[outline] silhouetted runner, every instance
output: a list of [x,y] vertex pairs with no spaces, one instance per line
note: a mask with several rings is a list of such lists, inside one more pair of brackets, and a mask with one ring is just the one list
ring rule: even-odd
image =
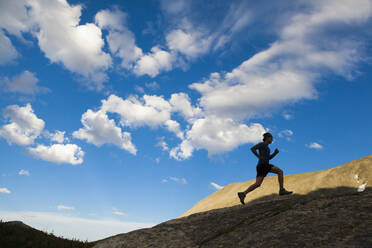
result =
[[[248,188],[243,192],[238,192],[238,196],[242,204],[245,204],[244,201],[246,194],[247,194],[260,186],[268,173],[271,172],[277,174],[279,183],[280,190],[279,191],[279,195],[286,195],[294,193],[286,190],[283,186],[283,171],[279,168],[269,163],[269,161],[273,158],[279,153],[279,149],[275,149],[274,153],[270,155],[270,149],[268,145],[272,143],[274,137],[269,133],[265,133],[263,136],[263,142],[257,144],[251,148],[251,151],[257,156],[259,160],[256,169],[257,171],[256,182]],[[259,155],[257,152],[258,149]]]

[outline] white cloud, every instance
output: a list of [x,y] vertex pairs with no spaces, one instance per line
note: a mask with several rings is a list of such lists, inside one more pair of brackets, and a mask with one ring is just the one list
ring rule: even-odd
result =
[[136,46],[134,34],[125,26],[126,14],[118,9],[114,9],[113,11],[107,10],[103,10],[97,13],[95,17],[95,21],[100,28],[109,30],[109,34],[106,38],[108,42],[109,48],[112,54],[121,58],[122,62],[121,64],[123,68],[130,69],[133,67],[133,63],[139,59],[143,54],[142,49]]
[[177,93],[171,95],[171,100],[170,98],[169,102],[172,106],[172,111],[181,113],[181,114],[185,119],[191,121],[191,123],[194,119],[202,114],[202,110],[198,107],[193,107],[191,103],[191,101],[188,95],[184,93]]
[[[105,71],[111,66],[112,62],[110,55],[104,52],[102,49],[104,45],[101,29],[92,23],[87,23],[83,25],[79,25],[82,7],[81,5],[71,5],[65,0],[54,1],[42,0],[21,0],[17,1],[0,1],[0,28],[6,29],[9,33],[14,35],[22,41],[27,42],[21,34],[29,32],[37,38],[39,47],[50,61],[54,63],[61,63],[69,70],[85,77],[89,87],[99,90],[103,88],[103,82],[107,80]],[[18,57],[17,52],[8,38],[0,31],[0,63],[6,63]]]
[[82,115],[81,121],[84,127],[79,129],[78,131],[73,132],[73,137],[86,140],[89,143],[91,143],[97,146],[100,146],[104,144],[113,144],[135,155],[137,151],[136,147],[132,144],[131,139],[131,134],[127,132],[122,132],[121,128],[117,126],[113,120],[109,119],[105,111],[100,110],[96,112],[89,110]]
[[5,188],[0,188],[0,193],[8,194],[12,193],[11,192],[9,189]]
[[[195,58],[209,51],[212,39],[201,32],[193,30],[185,31],[181,29],[175,29],[170,32],[166,37],[167,45],[170,50],[178,52],[184,55],[190,59]],[[190,29],[192,28],[187,28]]]
[[54,235],[58,236],[62,236],[66,238],[83,240],[94,241],[138,229],[152,227],[155,223],[126,222],[107,219],[90,219],[73,216],[65,216],[58,213],[30,212],[25,211],[21,212],[1,211],[0,216],[2,216],[3,221],[11,221],[18,220],[39,230],[49,232],[53,231]]
[[135,91],[136,91],[140,93],[144,94],[144,92],[145,92],[143,87],[137,85],[134,87]]
[[320,144],[316,142],[313,142],[309,144],[306,146],[312,149],[317,149],[318,150],[323,149],[323,146]]
[[25,105],[27,106],[22,107],[15,105],[10,105],[4,109],[4,117],[10,119],[10,124],[5,125],[1,127],[0,131],[0,135],[7,140],[9,144],[15,143],[19,145],[24,146],[33,144],[35,139],[39,136],[44,128],[45,123],[35,115],[33,110],[30,104]]
[[65,131],[60,131],[58,130],[54,133],[48,133],[47,137],[51,139],[49,140],[59,143],[65,143],[63,142],[68,141],[68,138],[63,136],[65,135]]
[[19,175],[30,176],[30,175],[29,171],[23,169],[19,171]]
[[107,77],[104,71],[111,66],[112,61],[110,55],[102,51],[104,44],[102,37],[101,29],[92,23],[87,23],[83,25],[79,25],[81,13],[82,5],[71,5],[65,0],[54,1],[40,0],[33,0],[28,2],[30,7],[28,13],[37,27],[32,33],[37,37],[39,46],[47,58],[54,63],[61,63],[69,70],[77,73],[89,79],[90,83],[89,87],[94,88],[99,90],[103,88],[103,83]]
[[127,215],[123,212],[119,211],[116,211],[112,212],[112,214],[120,216],[125,216]]
[[169,131],[175,133],[178,138],[183,139],[184,139],[184,134],[179,123],[173,120],[167,120],[165,123],[165,125]]
[[184,11],[187,6],[187,1],[185,0],[161,0],[160,3],[161,3],[161,7],[168,13],[173,15],[177,15],[181,12]]
[[27,149],[30,154],[36,158],[51,162],[58,163],[68,163],[74,165],[83,163],[83,159],[84,153],[80,147],[74,144],[54,144],[50,146],[39,145],[33,148],[31,147]]
[[176,147],[172,148],[169,153],[169,156],[179,161],[187,159],[191,157],[193,152],[196,149],[190,140],[183,140],[181,144]]
[[213,35],[215,40],[213,49],[215,50],[223,48],[226,44],[232,40],[234,36],[250,24],[252,23],[253,15],[249,5],[246,1],[242,1],[238,4],[232,3],[228,11],[219,27]]
[[210,185],[217,190],[219,190],[223,188],[223,186],[221,186],[213,182],[211,182]]
[[0,1],[0,27],[6,29],[10,34],[14,35],[18,38],[22,39],[22,32],[28,31],[32,23],[28,15],[27,11],[26,6],[30,1],[26,0],[8,1]]
[[[155,96],[145,95],[141,98],[130,96],[125,100],[115,95],[110,95],[106,100],[102,100],[102,106],[95,112],[89,109],[82,117],[82,122],[84,127],[73,133],[74,138],[84,139],[88,142],[99,146],[105,143],[111,143],[121,147],[123,142],[121,128],[117,126],[114,120],[108,120],[107,113],[114,113],[120,116],[119,124],[123,127],[134,128],[145,126],[153,128],[165,128],[176,135],[182,141],[178,146],[173,148],[169,152],[170,157],[181,160],[191,157],[194,150],[207,149],[210,155],[230,151],[243,144],[257,141],[261,139],[262,134],[266,130],[259,124],[252,124],[248,126],[230,118],[221,118],[217,116],[206,116],[201,108],[192,106],[188,95],[184,93],[178,93],[172,95],[168,102],[161,96]],[[189,124],[184,131],[179,122],[171,119],[174,113],[179,113]],[[164,150],[169,150],[168,143],[163,139],[156,144]]]
[[166,71],[170,71],[173,67],[173,65],[176,60],[176,56],[173,54],[161,49],[157,46],[154,46],[151,50],[151,52],[142,56],[136,63],[134,67],[134,73],[138,75],[150,75],[148,76],[153,77],[157,76],[160,72]]
[[292,139],[289,137],[293,136],[293,131],[291,130],[283,130],[279,132],[278,135],[280,138],[284,138],[288,140],[289,141]]
[[319,75],[325,75],[318,72],[333,72],[349,79],[352,78],[353,65],[361,60],[360,43],[354,42],[353,37],[340,37],[336,31],[324,39],[324,28],[331,29],[335,25],[363,25],[372,14],[372,2],[360,0],[352,3],[347,1],[319,1],[309,2],[311,11],[298,14],[288,19],[287,23],[279,33],[279,39],[271,44],[268,48],[256,54],[228,73],[212,73],[210,77],[202,82],[192,84],[190,88],[197,90],[202,94],[200,105],[205,111],[207,115],[216,115],[222,117],[230,117],[237,120],[267,115],[281,105],[305,99],[313,99],[318,96],[314,85],[319,79]]
[[[17,51],[13,45],[12,44],[9,38],[4,34],[2,30],[0,30],[0,65],[3,65],[9,63],[13,61],[19,56]],[[1,13],[0,15],[1,17]]]
[[246,71],[244,62],[240,67],[234,69],[232,73],[227,74],[225,79],[221,79],[219,74],[211,74],[211,77],[203,83],[194,83],[189,87],[203,93],[199,103],[207,113],[223,117],[228,117],[236,119],[241,119],[250,118],[261,115],[285,102],[298,100],[304,98],[311,99],[315,97],[315,91],[309,83],[305,73],[301,74],[290,70],[282,70],[276,72],[264,69],[258,69],[254,72]]
[[125,126],[136,127],[147,125],[152,127],[156,127],[163,124],[170,119],[170,113],[171,107],[169,103],[161,97],[155,96],[144,95],[142,99],[140,100],[134,97],[130,97],[125,100],[119,97],[114,95],[110,95],[108,99],[102,101],[102,111],[105,111],[119,114],[121,117],[121,125]]
[[145,86],[149,89],[153,91],[159,90],[160,88],[159,84],[157,82],[153,81],[154,82],[145,83]]
[[21,73],[21,74],[14,77],[12,79],[4,78],[1,80],[3,85],[3,90],[7,92],[19,93],[23,94],[34,95],[38,93],[46,93],[50,91],[48,88],[38,86],[37,84],[39,80],[36,77],[33,73],[26,70]]
[[156,145],[156,146],[161,147],[163,151],[168,151],[169,149],[168,145],[164,140],[165,137],[161,137],[159,141]]
[[207,116],[209,117],[196,120],[191,129],[187,131],[185,140],[178,146],[172,149],[170,153],[170,156],[178,160],[190,158],[194,149],[206,149],[209,155],[212,155],[230,151],[245,143],[249,143],[258,142],[266,131],[261,124],[254,123],[249,126],[236,122],[232,119],[220,118],[213,116]]
[[175,182],[183,184],[187,184],[187,180],[184,178],[170,177],[168,179]]
[[13,62],[15,59],[19,57],[19,54],[9,38],[5,33],[3,29],[7,31],[8,34],[13,35],[17,38],[23,42],[26,42],[21,33],[29,30],[31,26],[31,22],[27,14],[27,11],[25,6],[27,1],[26,0],[8,1],[0,1],[0,65],[1,65]]
[[292,115],[288,114],[283,114],[283,116],[286,120],[290,120],[294,117]]
[[69,210],[67,211],[75,210],[75,208],[70,206],[58,205],[57,208],[59,210]]

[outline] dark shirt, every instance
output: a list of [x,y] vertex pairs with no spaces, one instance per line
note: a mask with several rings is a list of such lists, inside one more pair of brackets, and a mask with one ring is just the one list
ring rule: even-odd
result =
[[271,159],[270,150],[270,149],[267,144],[266,144],[263,142],[257,144],[251,148],[252,151],[259,150],[259,159],[258,164],[268,164],[270,159]]

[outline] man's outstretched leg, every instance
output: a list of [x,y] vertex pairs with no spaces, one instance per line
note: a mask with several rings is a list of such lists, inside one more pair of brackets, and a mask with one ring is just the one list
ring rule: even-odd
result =
[[280,189],[279,191],[279,195],[285,195],[292,194],[293,192],[285,190],[283,181],[283,171],[279,168],[275,166],[273,166],[270,171],[270,172],[274,173],[278,175],[278,180]]
[[259,187],[262,183],[264,179],[264,177],[260,176],[258,177],[256,177],[256,182],[253,184],[243,192],[238,192],[238,196],[240,200],[240,201],[243,205],[245,204],[244,201],[246,194],[250,192]]

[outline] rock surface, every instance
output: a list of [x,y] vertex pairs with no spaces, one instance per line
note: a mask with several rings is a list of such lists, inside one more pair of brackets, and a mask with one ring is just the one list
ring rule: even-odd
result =
[[[332,188],[347,187],[354,188],[356,192],[360,186],[361,188],[371,186],[372,182],[372,155],[370,155],[347,163],[343,165],[325,170],[292,175],[284,175],[284,185],[287,189],[296,193],[304,195],[322,188]],[[181,217],[200,212],[221,208],[240,205],[240,202],[237,196],[237,192],[243,191],[256,181],[254,180],[256,179],[245,182],[233,183],[226,186],[220,190],[200,201],[182,215]],[[277,176],[271,176],[266,178],[265,179],[260,188],[258,188],[246,196],[245,202],[250,202],[258,199],[267,200],[271,198],[277,194],[279,190]],[[253,165],[253,170],[255,170]]]
[[372,188],[367,188],[362,192],[357,192],[354,188],[342,187],[338,188],[317,190],[306,195],[272,196],[266,200],[260,199],[253,201],[246,205],[241,205],[203,212],[165,222],[151,228],[138,230],[108,238],[97,242],[95,248],[175,247],[179,248],[186,247],[235,247],[315,247],[372,247]]

